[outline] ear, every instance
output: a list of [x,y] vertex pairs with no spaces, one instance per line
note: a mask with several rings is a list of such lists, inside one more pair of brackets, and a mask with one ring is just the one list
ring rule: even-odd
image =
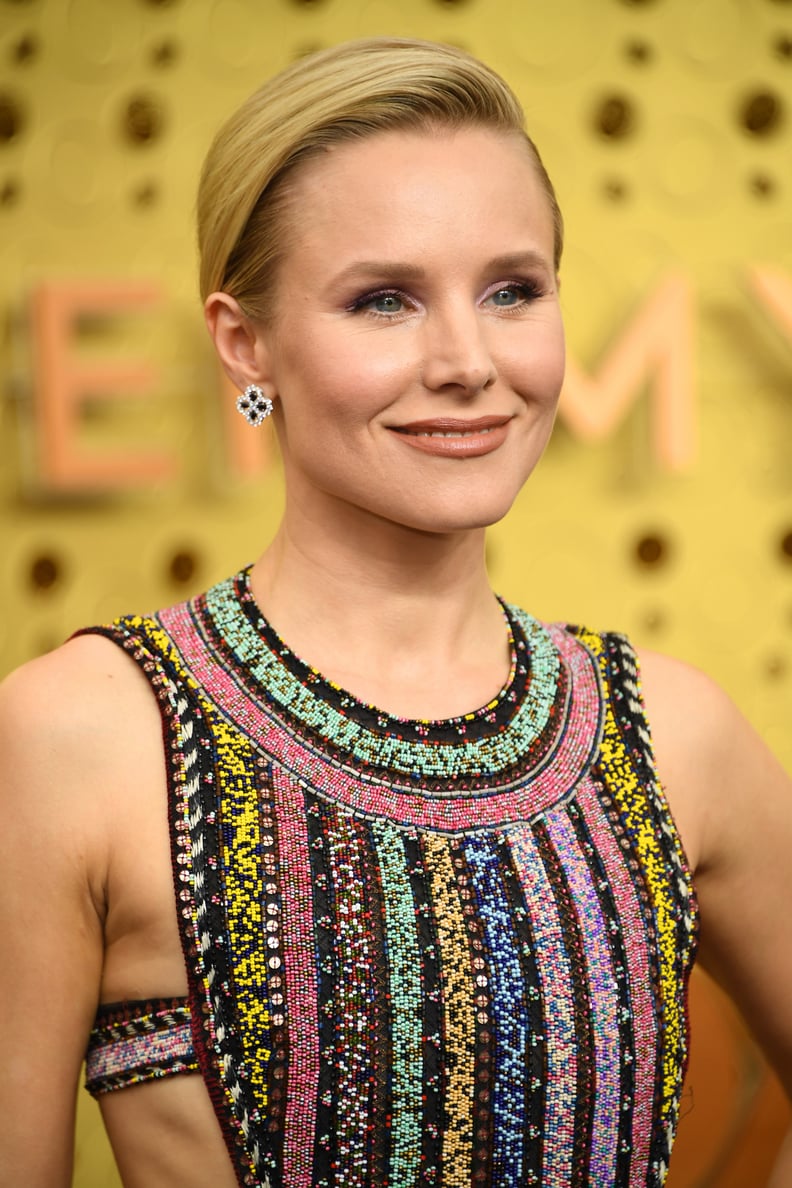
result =
[[225,372],[240,392],[252,383],[264,383],[268,378],[268,356],[261,328],[245,315],[237,301],[224,292],[214,292],[207,298],[204,308],[206,324]]

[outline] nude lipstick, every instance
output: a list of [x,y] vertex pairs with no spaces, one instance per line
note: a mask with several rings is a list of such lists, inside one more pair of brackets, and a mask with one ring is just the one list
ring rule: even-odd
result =
[[434,418],[412,422],[391,428],[406,444],[425,453],[437,456],[462,459],[486,455],[499,448],[505,441],[511,416],[486,416],[474,419],[452,418]]

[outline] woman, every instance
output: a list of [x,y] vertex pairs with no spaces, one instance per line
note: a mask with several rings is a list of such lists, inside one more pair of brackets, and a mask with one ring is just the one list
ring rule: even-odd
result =
[[[542,625],[492,594],[484,566],[484,529],[506,513],[549,438],[564,369],[557,284],[562,228],[554,194],[511,91],[485,67],[458,50],[416,42],[369,41],[338,47],[297,64],[262,88],[219,133],[205,166],[198,203],[207,326],[252,426],[271,413],[281,442],[287,500],[277,537],[252,567],[189,604],[85,633],[10,678],[3,696],[3,848],[4,1184],[51,1187],[69,1181],[74,1089],[83,1055],[127,1186],[208,1185],[657,1185],[665,1180],[686,1057],[685,994],[701,914],[700,958],[733,993],[789,1088],[792,1083],[791,802],[786,778],[721,693],[699,674],[663,657],[642,654],[643,700],[635,655],[624,638]],[[792,1183],[789,1152],[772,1184]]]

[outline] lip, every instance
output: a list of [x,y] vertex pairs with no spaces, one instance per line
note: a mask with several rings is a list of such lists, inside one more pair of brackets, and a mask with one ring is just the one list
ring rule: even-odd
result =
[[482,456],[497,450],[506,440],[511,416],[490,416],[475,418],[434,418],[411,422],[392,427],[392,431],[406,444],[425,453],[454,458],[465,458]]

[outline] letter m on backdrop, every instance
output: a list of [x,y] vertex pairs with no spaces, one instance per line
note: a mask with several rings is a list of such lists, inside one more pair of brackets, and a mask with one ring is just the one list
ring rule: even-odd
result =
[[574,359],[569,359],[558,413],[573,433],[582,440],[597,441],[606,438],[616,429],[643,391],[648,387],[651,399],[651,435],[654,455],[665,469],[680,471],[692,463],[695,451],[695,424],[692,357],[693,322],[692,299],[689,283],[682,275],[673,274],[665,278],[649,296],[610,348],[593,375],[586,374]]

